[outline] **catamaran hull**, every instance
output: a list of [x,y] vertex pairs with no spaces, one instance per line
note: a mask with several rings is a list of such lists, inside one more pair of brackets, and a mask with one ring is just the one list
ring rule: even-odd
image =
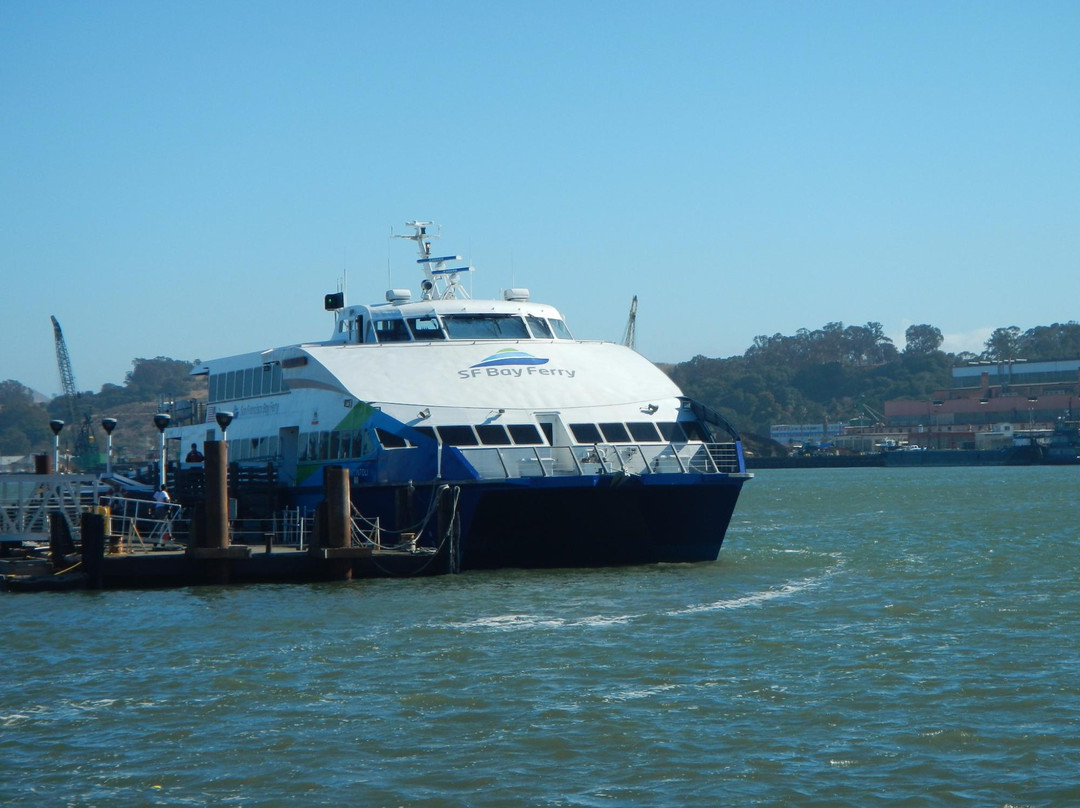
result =
[[[466,481],[444,484],[354,486],[351,493],[355,509],[373,522],[378,517],[384,546],[397,543],[403,532],[415,534],[419,547],[439,548],[441,554],[454,552],[456,569],[585,567],[716,560],[745,478],[741,475],[661,475],[638,477],[613,475],[564,479],[536,479],[525,481]],[[439,512],[440,490],[456,491],[455,503]]]
[[643,478],[600,478],[592,486],[528,487],[462,487],[461,569],[575,567],[709,561],[717,559],[743,480],[653,485]]

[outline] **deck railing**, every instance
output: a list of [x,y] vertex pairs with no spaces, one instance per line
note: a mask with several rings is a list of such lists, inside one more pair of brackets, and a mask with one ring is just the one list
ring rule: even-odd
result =
[[481,477],[487,479],[624,474],[641,476],[651,474],[728,474],[741,472],[737,443],[672,443],[668,444],[602,444],[567,446],[508,446],[456,447]]

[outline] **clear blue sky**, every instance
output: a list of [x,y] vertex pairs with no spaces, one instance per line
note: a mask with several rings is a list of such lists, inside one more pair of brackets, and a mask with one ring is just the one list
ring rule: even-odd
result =
[[930,322],[947,334],[946,349],[978,351],[993,327],[1042,325],[1080,318],[1080,2],[407,2],[0,2],[0,380],[13,378],[46,393],[60,392],[49,315],[61,321],[81,391],[121,382],[135,357],[204,358],[327,337],[332,323],[320,304],[346,271],[350,302],[382,300],[392,259],[394,286],[418,288],[411,243],[387,238],[409,218],[434,219],[444,225],[440,250],[462,254],[476,267],[475,296],[518,285],[562,309],[577,337],[621,339],[632,295],[639,295],[638,349],[655,362],[741,354],[758,335],[878,320],[901,347],[907,325]]

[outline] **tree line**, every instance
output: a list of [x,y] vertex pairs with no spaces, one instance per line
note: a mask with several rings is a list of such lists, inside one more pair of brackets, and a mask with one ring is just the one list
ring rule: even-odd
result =
[[[758,336],[742,355],[725,358],[695,357],[683,363],[661,366],[686,394],[723,413],[741,432],[767,437],[771,424],[838,422],[864,414],[867,408],[881,412],[885,401],[893,399],[923,399],[951,385],[951,368],[976,360],[1005,361],[1015,359],[1037,361],[1080,357],[1080,323],[1071,322],[1022,330],[1015,326],[994,329],[980,354],[942,352],[943,336],[939,328],[928,324],[911,325],[905,332],[905,346],[896,347],[878,322],[847,326],[835,321],[813,330],[801,329],[793,335]],[[100,416],[123,417],[114,437],[114,449],[142,456],[157,440],[151,419],[163,400],[180,400],[193,396],[198,382],[188,374],[196,362],[157,357],[135,359],[122,385],[106,384],[98,393],[80,392],[75,403],[61,395],[44,404],[35,401],[31,390],[14,380],[0,382],[0,455],[22,455],[47,451],[52,447],[51,419],[70,421],[73,410],[79,419],[92,412],[96,438],[101,441]]]
[[1007,361],[1021,358],[1032,362],[1080,357],[1080,323],[1074,321],[1022,330],[1014,325],[995,329],[980,352],[943,353],[941,329],[929,324],[912,325],[905,331],[905,344],[901,349],[886,336],[880,323],[848,326],[836,321],[814,330],[801,329],[794,335],[757,336],[743,355],[726,358],[695,357],[684,363],[664,366],[666,373],[690,396],[723,413],[741,432],[767,437],[771,424],[839,422],[882,409],[885,401],[896,399],[923,399],[951,386],[951,369],[976,360]]

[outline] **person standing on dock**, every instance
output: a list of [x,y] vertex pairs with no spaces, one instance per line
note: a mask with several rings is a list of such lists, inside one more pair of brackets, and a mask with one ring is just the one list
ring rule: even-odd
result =
[[185,462],[193,464],[204,463],[204,455],[199,451],[196,443],[192,443],[191,448],[186,457]]
[[170,496],[163,485],[154,493],[153,498],[156,504],[155,509],[155,518],[160,519],[164,518],[167,510],[167,507],[171,500]]

